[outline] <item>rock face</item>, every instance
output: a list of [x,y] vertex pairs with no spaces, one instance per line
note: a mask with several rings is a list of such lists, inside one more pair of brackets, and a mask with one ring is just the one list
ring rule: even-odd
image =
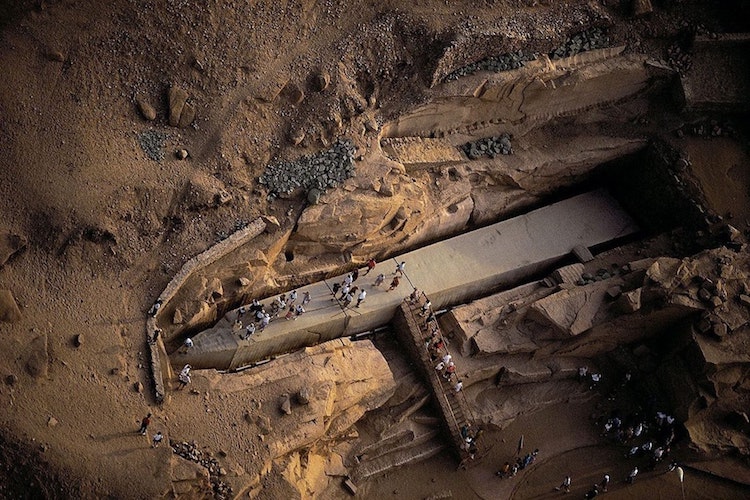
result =
[[[246,408],[249,400],[256,401],[248,409],[238,431],[244,436],[262,436],[262,446],[248,450],[245,440],[229,441],[225,452],[242,464],[248,473],[232,478],[234,491],[241,491],[258,483],[261,476],[269,471],[271,462],[284,464],[293,459],[297,450],[310,449],[310,457],[319,452],[320,457],[312,457],[307,465],[302,464],[295,474],[305,476],[317,469],[330,469],[324,450],[329,442],[350,431],[351,426],[367,412],[384,404],[392,395],[396,385],[388,365],[380,352],[368,341],[352,342],[346,339],[338,339],[291,354],[267,364],[236,374],[219,374],[210,370],[193,372],[193,384],[203,391],[210,392],[212,401],[235,401]],[[293,487],[322,490],[328,480],[323,473],[319,478],[323,480],[317,486],[294,482]],[[310,492],[299,491],[304,497]],[[305,396],[292,398],[296,394]]]
[[[750,455],[750,439],[747,434],[748,426],[739,418],[724,418],[745,411],[750,401],[750,309],[741,298],[750,288],[750,256],[721,247],[686,258],[648,258],[596,272],[582,272],[576,284],[564,283],[551,287],[533,283],[455,308],[442,319],[444,329],[453,333],[466,354],[475,354],[476,361],[464,361],[462,368],[472,382],[482,388],[483,402],[476,411],[500,427],[513,419],[519,411],[556,401],[561,385],[552,386],[551,381],[576,377],[578,366],[600,367],[606,374],[608,369],[617,377],[616,368],[633,372],[634,377],[652,378],[673,404],[671,411],[686,427],[694,445],[706,452],[737,452]],[[568,271],[559,270],[552,273],[549,283],[553,282]],[[659,360],[658,351],[665,345],[670,346]],[[574,384],[569,387],[572,395],[581,389]]]

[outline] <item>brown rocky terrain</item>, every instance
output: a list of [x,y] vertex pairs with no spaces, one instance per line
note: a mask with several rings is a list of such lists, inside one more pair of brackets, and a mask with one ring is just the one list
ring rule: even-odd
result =
[[[654,397],[678,419],[685,435],[674,453],[694,471],[691,494],[712,488],[727,499],[747,494],[749,268],[746,243],[750,217],[745,81],[738,77],[730,93],[722,83],[745,58],[746,39],[721,39],[722,34],[747,32],[748,2],[668,1],[653,2],[504,0],[435,2],[238,2],[35,0],[0,7],[0,166],[0,405],[0,497],[15,498],[346,498],[342,480],[352,477],[362,497],[423,497],[529,498],[547,495],[567,470],[593,481],[610,466],[625,478],[619,450],[583,421],[605,417],[610,400],[572,380],[582,362],[601,369],[607,382],[633,371],[635,388],[626,400]],[[391,335],[365,341],[334,340],[240,372],[194,371],[189,386],[179,391],[170,358],[186,335],[212,325],[225,311],[247,301],[337,273],[546,204],[593,185],[607,187],[644,229],[637,240],[597,251],[596,260],[563,268],[542,285],[535,278],[442,315],[476,420],[487,428],[481,461],[462,472],[444,450],[428,391]],[[519,433],[544,443],[546,459],[513,483],[493,474],[511,455]],[[649,483],[666,497],[675,494],[656,474],[631,490],[612,491],[622,498],[645,493]],[[148,437],[161,430],[169,443],[156,448],[136,432],[142,416],[154,413]],[[169,295],[156,317],[146,321],[152,303]],[[157,399],[154,374],[163,376],[165,401]],[[564,437],[549,431],[552,419],[570,431]],[[588,451],[601,458],[598,469],[581,458]],[[147,342],[155,326],[163,331],[155,346]]]

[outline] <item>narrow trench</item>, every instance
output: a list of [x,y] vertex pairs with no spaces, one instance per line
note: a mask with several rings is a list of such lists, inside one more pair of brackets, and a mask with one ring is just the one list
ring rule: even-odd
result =
[[[675,165],[679,163],[679,154],[662,144],[652,143],[644,149],[601,165],[597,168],[583,181],[551,193],[532,206],[528,206],[514,213],[507,214],[492,223],[511,218],[594,189],[605,188],[638,224],[642,231],[628,237],[602,244],[592,249],[597,253],[636,240],[642,239],[680,227],[696,228],[701,225],[704,216],[688,194],[689,190],[680,184],[679,177],[674,175]],[[541,270],[521,276],[510,286],[516,286],[526,282],[542,279],[555,268],[574,262],[573,256],[569,256]],[[436,240],[423,242],[420,247],[478,229],[483,226],[470,225],[462,231],[444,236]],[[287,249],[284,253],[285,261],[293,264],[295,257],[293,249]],[[486,295],[497,293],[499,289],[486,290]],[[239,307],[240,303],[229,306],[227,310]],[[199,332],[189,332],[184,336],[191,336]],[[365,334],[353,338],[366,338]],[[389,328],[383,325],[386,332]]]

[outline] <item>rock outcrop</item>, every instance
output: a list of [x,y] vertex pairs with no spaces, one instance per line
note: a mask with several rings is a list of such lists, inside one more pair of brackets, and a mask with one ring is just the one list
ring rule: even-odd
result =
[[[383,355],[368,341],[351,342],[345,339],[339,339],[294,353],[267,364],[234,374],[221,374],[211,371],[193,371],[193,384],[198,390],[212,395],[210,400],[246,408],[245,417],[238,430],[248,439],[227,442],[227,463],[241,463],[244,470],[239,474],[230,472],[225,479],[235,493],[250,491],[272,467],[286,468],[292,462],[294,474],[284,474],[290,481],[293,492],[297,487],[301,497],[313,497],[326,487],[330,476],[320,471],[337,471],[334,477],[345,474],[341,457],[328,452],[352,431],[351,427],[367,412],[383,405],[393,394],[396,384]],[[305,392],[305,399],[289,396]],[[338,453],[344,453],[345,448],[340,448]]]
[[[519,413],[557,401],[561,380],[577,377],[577,366],[610,365],[604,376],[618,376],[617,368],[659,383],[645,390],[657,390],[672,401],[672,411],[685,426],[694,445],[706,452],[737,452],[750,455],[750,440],[747,436],[748,426],[743,415],[750,402],[750,358],[747,347],[750,340],[750,308],[743,297],[750,287],[750,260],[747,255],[723,247],[685,258],[647,258],[579,274],[575,284],[568,282],[547,286],[572,273],[564,269],[555,271],[547,281],[525,285],[454,309],[442,319],[443,326],[471,357],[462,360],[462,367],[473,387],[469,390],[482,400],[477,411],[485,419],[502,427]],[[587,267],[601,265],[601,260],[593,260]],[[576,384],[570,385],[571,396],[576,393]],[[612,354],[623,349],[630,354]],[[558,380],[556,391],[550,382]]]

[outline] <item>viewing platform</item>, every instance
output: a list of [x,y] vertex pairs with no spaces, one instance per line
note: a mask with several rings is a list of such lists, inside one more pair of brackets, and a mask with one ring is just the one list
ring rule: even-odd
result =
[[[169,358],[175,367],[189,362],[194,368],[234,369],[281,354],[336,338],[373,330],[390,322],[403,301],[412,291],[411,282],[428,296],[435,310],[481,297],[547,269],[570,253],[576,246],[591,247],[633,234],[638,228],[632,219],[605,190],[596,190],[567,199],[510,219],[417,249],[380,263],[366,276],[363,271],[353,284],[365,289],[367,296],[361,307],[355,308],[356,296],[348,309],[332,297],[329,285],[344,280],[344,275],[298,288],[298,304],[307,290],[313,299],[305,307],[306,312],[294,320],[284,320],[283,313],[262,331],[258,330],[246,340],[240,338],[241,331],[232,330],[239,310],[230,311],[213,327],[193,336],[194,346],[186,352],[175,352]],[[397,262],[406,261],[405,275],[396,289],[387,293]],[[381,287],[374,287],[373,282],[380,272],[387,277]],[[268,310],[274,296],[260,300]],[[247,312],[242,318],[243,325],[253,317]]]

